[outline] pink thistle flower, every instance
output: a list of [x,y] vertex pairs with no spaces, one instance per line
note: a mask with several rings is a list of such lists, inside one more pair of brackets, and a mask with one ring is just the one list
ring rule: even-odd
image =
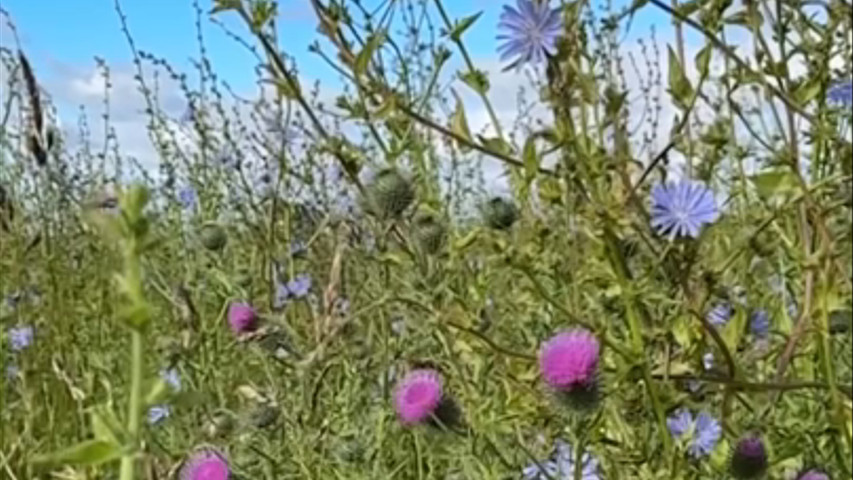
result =
[[234,333],[238,335],[256,330],[258,322],[258,316],[254,309],[247,303],[233,303],[229,306],[228,315],[228,322],[231,329]]
[[418,369],[408,373],[397,386],[394,396],[395,407],[400,418],[404,424],[413,424],[421,422],[431,417],[441,402],[443,395],[443,387],[441,377],[435,370],[425,369]]
[[548,385],[557,390],[565,391],[572,390],[576,387],[586,387],[595,382],[595,375],[598,363],[599,349],[599,344],[596,338],[589,332],[583,329],[577,329],[560,333],[551,338],[543,345],[540,355],[540,368],[542,376]]
[[187,460],[181,470],[180,476],[180,480],[227,480],[231,477],[228,465],[225,459],[217,452],[208,450],[204,450],[195,454]]

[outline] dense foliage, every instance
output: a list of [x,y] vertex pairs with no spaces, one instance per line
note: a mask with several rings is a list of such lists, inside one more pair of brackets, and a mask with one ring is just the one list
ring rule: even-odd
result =
[[[259,98],[247,101],[229,91],[203,53],[197,64],[198,87],[162,59],[138,49],[118,4],[119,19],[131,48],[156,160],[125,156],[109,122],[110,68],[99,63],[105,86],[104,137],[95,141],[84,116],[73,146],[24,52],[5,42],[0,50],[0,277],[3,381],[0,393],[0,470],[4,478],[360,479],[567,479],[850,478],[853,473],[853,284],[853,151],[851,147],[851,4],[846,0],[635,2],[622,10],[583,2],[520,0],[503,7],[495,47],[503,72],[478,68],[465,46],[465,34],[481,17],[450,18],[441,0],[311,0],[319,37],[311,50],[337,73],[344,87],[332,103],[302,83],[293,57],[278,50],[275,1],[216,0],[210,18],[242,17],[247,32],[230,32],[259,63]],[[636,14],[651,12],[675,23],[676,38],[663,57],[655,40],[632,50],[621,41]],[[512,73],[529,78],[513,120],[495,110],[490,92]],[[188,108],[183,118],[173,118],[160,106],[159,81],[180,87]],[[468,118],[472,103],[483,106],[488,126],[473,132]],[[509,184],[501,191],[485,173],[498,165]],[[683,33],[698,34],[702,49],[686,53]]]

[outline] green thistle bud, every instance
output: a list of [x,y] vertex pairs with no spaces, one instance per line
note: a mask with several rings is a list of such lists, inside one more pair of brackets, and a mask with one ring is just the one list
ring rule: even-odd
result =
[[446,230],[444,225],[431,214],[421,214],[415,220],[415,233],[417,242],[421,249],[430,254],[434,254],[440,251],[444,244],[446,236]]
[[374,205],[384,217],[397,217],[414,201],[415,197],[414,191],[408,180],[394,170],[390,169],[379,171],[371,187],[370,192]]
[[518,216],[518,212],[514,204],[509,201],[499,197],[495,197],[488,202],[484,209],[484,214],[487,225],[493,229],[504,230],[508,230],[515,222]]
[[223,228],[217,224],[213,223],[208,223],[201,227],[200,236],[202,245],[209,250],[216,251],[223,249],[227,242],[227,234]]
[[269,405],[260,405],[251,412],[250,417],[250,421],[253,426],[260,429],[264,429],[270,427],[275,423],[279,416],[279,410]]

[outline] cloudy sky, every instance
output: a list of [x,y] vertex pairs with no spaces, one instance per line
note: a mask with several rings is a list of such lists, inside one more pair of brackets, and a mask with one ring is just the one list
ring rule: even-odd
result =
[[[123,149],[135,156],[149,156],[153,151],[145,131],[144,102],[136,90],[131,51],[122,31],[114,0],[83,0],[46,2],[39,0],[5,0],[1,6],[15,24],[21,45],[33,64],[40,82],[51,94],[59,109],[64,128],[75,127],[78,109],[85,106],[96,132],[103,94],[103,82],[96,69],[95,56],[103,58],[111,68],[113,84],[111,118]],[[192,77],[192,59],[200,58],[195,26],[196,12],[192,0],[124,0],[121,5],[137,48],[155,54]],[[516,90],[527,81],[522,74],[502,71],[495,52],[498,17],[503,3],[493,0],[454,0],[443,2],[451,18],[459,18],[482,11],[484,15],[465,33],[465,40],[475,63],[488,71],[493,87],[490,95],[500,115],[510,121],[516,110]],[[308,0],[283,0],[279,6],[278,29],[281,47],[296,60],[304,85],[319,80],[321,90],[331,98],[341,85],[336,74],[307,48],[318,38],[315,18]],[[208,55],[218,75],[239,93],[251,97],[257,94],[256,76],[253,72],[256,61],[248,51],[207,18],[211,0],[200,0],[201,24]],[[665,63],[665,43],[673,39],[673,27],[666,17],[649,6],[632,20],[631,30],[624,35],[624,48],[638,50],[637,38],[648,38],[653,25]],[[167,85],[161,93],[161,106],[167,114],[179,117],[186,108],[186,102],[178,90]],[[474,96],[466,96],[469,121],[475,130],[485,125],[488,115]],[[216,16],[228,28],[248,39],[247,31],[233,13]],[[14,49],[14,39],[4,17],[0,30],[0,45]],[[699,36],[691,34],[687,36],[689,52],[695,52],[701,45]],[[617,0],[613,5],[616,11],[631,2]],[[380,0],[368,0],[365,5],[379,5]],[[664,63],[661,68],[666,80],[666,67]],[[665,119],[662,128],[669,125],[669,119]]]

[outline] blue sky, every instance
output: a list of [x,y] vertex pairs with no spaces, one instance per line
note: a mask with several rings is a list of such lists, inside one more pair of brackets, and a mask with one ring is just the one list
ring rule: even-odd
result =
[[[4,0],[3,6],[16,24],[25,50],[42,78],[48,80],[62,71],[58,66],[91,66],[95,55],[106,59],[113,66],[127,64],[131,58],[129,47],[120,29],[120,23],[112,0],[83,0],[47,2],[43,0]],[[195,25],[195,12],[191,0],[123,0],[122,6],[137,47],[165,58],[181,70],[189,70],[189,57],[198,58]],[[334,76],[328,67],[307,51],[308,47],[318,36],[315,30],[316,22],[308,0],[283,0],[280,5],[279,30],[281,43],[285,50],[296,57],[302,76],[323,81],[334,81]],[[206,45],[215,68],[224,79],[240,89],[250,88],[254,78],[252,71],[254,60],[244,48],[224,34],[220,28],[208,21],[206,13],[210,8],[211,0],[199,0],[203,10],[202,23]],[[495,29],[502,2],[491,0],[452,0],[444,2],[450,17],[459,18],[484,10],[484,14],[466,34],[465,41],[473,57],[480,59],[495,58]],[[633,23],[631,37],[648,35],[650,24],[665,17],[648,10]],[[247,32],[232,12],[217,17],[240,35]],[[0,43],[12,47],[13,41],[6,29],[1,29]],[[668,21],[658,29],[669,29]],[[364,3],[377,4],[377,0]]]

